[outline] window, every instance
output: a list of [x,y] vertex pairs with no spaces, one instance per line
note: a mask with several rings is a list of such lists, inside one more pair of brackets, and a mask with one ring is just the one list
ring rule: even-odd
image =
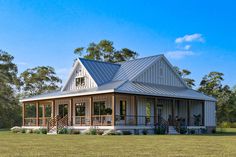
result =
[[105,115],[106,113],[105,106],[105,102],[103,101],[99,101],[101,102],[94,102],[94,115]]
[[77,103],[79,104],[75,104],[75,113],[76,111],[75,115],[78,116],[85,116],[85,103]]
[[125,119],[126,113],[126,101],[120,101],[120,119],[123,120]]
[[76,81],[76,86],[83,86],[85,83],[85,77],[80,77],[76,78],[75,83]]

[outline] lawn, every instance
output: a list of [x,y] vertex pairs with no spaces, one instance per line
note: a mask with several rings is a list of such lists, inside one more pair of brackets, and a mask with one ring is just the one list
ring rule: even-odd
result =
[[230,130],[229,133],[225,133],[210,135],[148,135],[146,136],[142,135],[136,136],[132,135],[128,136],[109,136],[87,135],[49,135],[27,134],[22,134],[20,133],[14,134],[8,131],[0,131],[0,157],[11,156],[21,156],[25,157],[30,156],[79,156],[77,157],[86,156],[170,156],[168,157],[180,156],[236,156],[236,130]]

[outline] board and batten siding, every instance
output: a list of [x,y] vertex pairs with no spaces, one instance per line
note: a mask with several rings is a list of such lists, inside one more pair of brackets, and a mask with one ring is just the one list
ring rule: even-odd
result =
[[[65,91],[77,90],[82,89],[97,87],[97,84],[95,82],[90,76],[87,71],[82,65],[78,64],[73,72],[72,76],[69,81],[67,85],[64,90]],[[85,77],[85,85],[81,86],[76,86],[75,79],[77,77]]]
[[147,69],[139,76],[133,81],[135,81],[139,82],[156,84],[172,86],[181,87],[185,87],[185,86],[178,76],[177,76],[175,72],[173,72],[172,68],[167,64],[165,60],[161,59],[157,61],[152,65],[152,66]]
[[214,127],[216,126],[216,107],[215,102],[211,101],[205,101],[205,105],[204,103],[205,109],[205,126]]

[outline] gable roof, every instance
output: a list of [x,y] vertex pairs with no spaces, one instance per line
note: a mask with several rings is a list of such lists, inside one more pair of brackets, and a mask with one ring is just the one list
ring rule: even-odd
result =
[[94,80],[98,86],[111,81],[115,74],[118,70],[120,68],[120,64],[116,64],[104,62],[99,61],[91,60],[80,58],[79,59],[84,66],[87,70],[88,72]]
[[[181,77],[177,73],[173,68],[173,67],[165,57],[164,55],[155,55],[157,56],[152,56],[133,60],[121,63],[109,63],[79,58],[76,62],[70,75],[68,80],[62,90],[62,91],[57,91],[53,93],[44,94],[21,100],[21,101],[38,100],[67,97],[70,96],[76,96],[92,94],[96,94],[112,92],[128,93],[133,94],[147,95],[168,97],[172,97],[190,99],[207,100],[212,101],[216,101],[216,99],[212,97],[208,96],[189,88]],[[164,85],[158,85],[154,84],[133,82],[133,80],[143,73],[147,69],[158,61],[159,59],[163,59],[168,64],[171,69],[185,86],[186,87],[176,87]],[[72,79],[73,73],[75,71],[78,64],[82,65],[97,85],[95,88],[83,89],[76,91],[64,91],[65,88],[68,84],[70,79]]]
[[143,71],[159,59],[162,56],[164,55],[155,55],[156,56],[152,56],[138,59],[127,61],[123,63],[119,63],[121,64],[121,66],[118,71],[115,75],[113,79],[113,81],[122,80],[131,80],[133,79]]

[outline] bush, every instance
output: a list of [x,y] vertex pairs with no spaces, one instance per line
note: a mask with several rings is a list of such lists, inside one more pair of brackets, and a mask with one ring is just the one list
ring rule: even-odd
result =
[[207,129],[203,128],[200,129],[202,134],[206,134],[207,133]]
[[142,129],[142,134],[145,135],[149,134],[148,133],[148,132],[145,128],[143,131]]
[[26,129],[24,128],[22,128],[21,131],[21,133],[26,133]]
[[38,129],[40,130],[40,134],[47,134],[47,129],[43,128],[40,128],[42,129]]
[[33,130],[31,129],[27,129],[25,133],[29,134],[33,133]]
[[161,127],[156,128],[154,130],[154,134],[165,134],[165,128]]
[[40,134],[40,130],[39,129],[35,129],[34,128],[33,133],[38,134]]
[[68,134],[69,132],[67,128],[63,128],[59,130],[58,133],[59,134]]
[[74,129],[72,129],[71,132],[71,134],[80,134],[81,133],[80,130]]
[[117,131],[112,129],[111,130],[103,131],[105,132],[101,135],[122,135],[122,132],[121,131]]
[[232,123],[234,122],[230,123],[232,122],[221,122],[218,126],[221,128],[236,128],[236,122]]
[[97,130],[97,135],[103,135],[104,131],[102,130]]
[[216,133],[216,129],[213,129],[212,132],[214,135]]
[[21,131],[22,128],[20,127],[14,126],[16,127],[11,128],[11,132],[16,133],[22,132]]
[[190,129],[189,132],[191,134],[195,134],[195,130],[194,129]]
[[131,135],[133,133],[130,131],[124,131],[126,130],[122,131],[123,135]]
[[185,127],[181,127],[180,130],[180,134],[186,134],[187,133],[187,129]]

